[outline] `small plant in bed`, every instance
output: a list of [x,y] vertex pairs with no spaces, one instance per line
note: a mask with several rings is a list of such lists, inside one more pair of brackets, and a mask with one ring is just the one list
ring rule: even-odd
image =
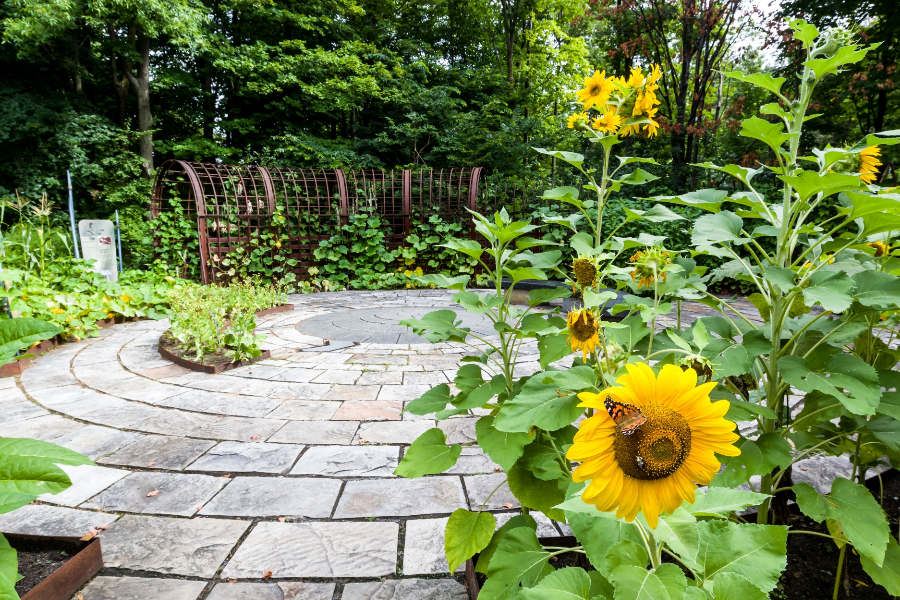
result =
[[241,282],[226,286],[191,286],[169,294],[171,327],[161,339],[160,344],[177,356],[206,365],[214,365],[244,361],[259,357],[262,353],[260,346],[267,336],[255,334],[256,324],[255,312],[285,304],[287,297],[287,288],[281,285],[256,285],[252,282]]

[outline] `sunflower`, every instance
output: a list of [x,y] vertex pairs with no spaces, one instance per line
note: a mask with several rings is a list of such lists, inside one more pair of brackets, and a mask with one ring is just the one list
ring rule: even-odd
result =
[[870,184],[876,182],[878,171],[878,167],[882,165],[881,161],[877,159],[881,154],[880,149],[876,146],[871,146],[859,152],[859,156],[861,161],[858,171],[861,183]]
[[593,351],[599,344],[599,339],[598,332],[599,326],[593,314],[589,310],[569,311],[567,320],[569,334],[567,342],[571,347],[573,352],[580,349],[585,357],[587,353]]
[[871,247],[875,250],[874,255],[876,257],[880,257],[884,256],[888,253],[890,249],[890,245],[889,245],[883,241],[876,241],[867,244],[867,246]]
[[583,287],[595,287],[598,271],[596,262],[592,258],[586,257],[578,257],[573,263],[573,271],[575,275],[576,282]]
[[579,90],[577,93],[578,100],[583,103],[585,111],[596,105],[602,106],[606,104],[615,86],[612,79],[607,79],[604,72],[595,71],[593,76],[586,77],[584,81],[585,89]]
[[590,116],[585,112],[581,112],[572,115],[568,117],[567,126],[568,128],[581,129],[587,129],[590,122]]
[[[579,394],[580,406],[597,409],[594,415],[583,421],[566,458],[582,463],[574,470],[573,480],[577,482],[590,481],[581,498],[604,512],[615,511],[617,516],[630,522],[641,512],[651,528],[656,528],[660,513],[674,511],[684,502],[694,503],[696,484],[707,485],[721,466],[715,455],[736,456],[741,452],[732,444],[740,438],[734,431],[736,424],[723,418],[730,406],[728,401],[710,402],[709,393],[717,383],[711,382],[697,386],[697,373],[692,369],[683,370],[675,365],[664,365],[658,378],[646,363],[625,365],[629,373],[617,379],[620,386],[608,388],[597,394],[585,392]],[[645,421],[629,435],[621,434],[604,406],[607,395],[617,402],[631,404],[641,409]]]
[[660,278],[664,283],[667,279],[664,269],[667,264],[671,264],[670,253],[665,251],[660,247],[652,247],[634,254],[629,260],[636,267],[631,273],[632,281],[638,284],[638,288],[647,287],[651,287],[654,281]]
[[615,133],[623,121],[621,117],[616,114],[616,107],[607,107],[602,115],[592,122],[592,127],[596,130],[609,133]]
[[648,110],[646,115],[650,122],[644,125],[644,130],[648,132],[648,138],[654,138],[658,133],[659,126],[658,122],[654,121],[653,118],[656,114],[658,109],[654,107],[654,108]]

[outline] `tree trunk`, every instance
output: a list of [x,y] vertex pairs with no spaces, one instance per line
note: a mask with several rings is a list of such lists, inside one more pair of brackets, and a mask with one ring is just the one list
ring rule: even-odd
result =
[[[127,99],[130,86],[130,82],[126,74],[119,78],[119,67],[123,61],[116,56],[115,52],[111,52],[109,60],[113,84],[117,100],[117,123],[120,128],[126,128],[128,118]],[[119,38],[112,23],[108,23],[107,26],[110,38],[115,42]],[[128,70],[123,64],[123,71]]]
[[139,139],[139,154],[143,160],[144,177],[153,177],[154,166],[153,161],[153,142],[151,129],[153,125],[149,89],[149,68],[150,38],[139,32],[135,47],[139,54],[141,61],[137,66],[137,76],[133,73],[131,68],[125,71],[130,82],[135,88],[137,94],[138,114],[138,130],[143,133]]

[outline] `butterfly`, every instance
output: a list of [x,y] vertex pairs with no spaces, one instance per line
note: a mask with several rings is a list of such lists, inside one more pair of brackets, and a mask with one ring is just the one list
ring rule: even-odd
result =
[[604,403],[607,411],[616,424],[616,430],[623,435],[630,435],[646,422],[646,418],[638,407],[632,404],[616,402],[608,395]]

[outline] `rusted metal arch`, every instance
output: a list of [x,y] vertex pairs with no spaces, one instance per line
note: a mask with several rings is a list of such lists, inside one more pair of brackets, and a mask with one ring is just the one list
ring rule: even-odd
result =
[[[277,168],[168,160],[160,166],[151,200],[151,215],[155,217],[167,209],[166,202],[179,201],[188,216],[196,217],[199,244],[201,281],[205,284],[221,280],[217,269],[226,254],[250,242],[254,235],[280,227],[279,231],[287,236],[289,257],[299,260],[294,270],[300,277],[305,274],[304,268],[315,264],[313,253],[322,240],[329,239],[339,226],[347,223],[351,214],[371,211],[384,219],[388,227],[386,234],[388,246],[400,246],[411,231],[413,218],[433,214],[467,223],[470,236],[474,234],[468,210],[477,210],[482,167],[415,171],[403,171]],[[277,213],[284,217],[282,225],[273,224],[272,219]],[[187,186],[187,192],[182,199],[180,189]]]

